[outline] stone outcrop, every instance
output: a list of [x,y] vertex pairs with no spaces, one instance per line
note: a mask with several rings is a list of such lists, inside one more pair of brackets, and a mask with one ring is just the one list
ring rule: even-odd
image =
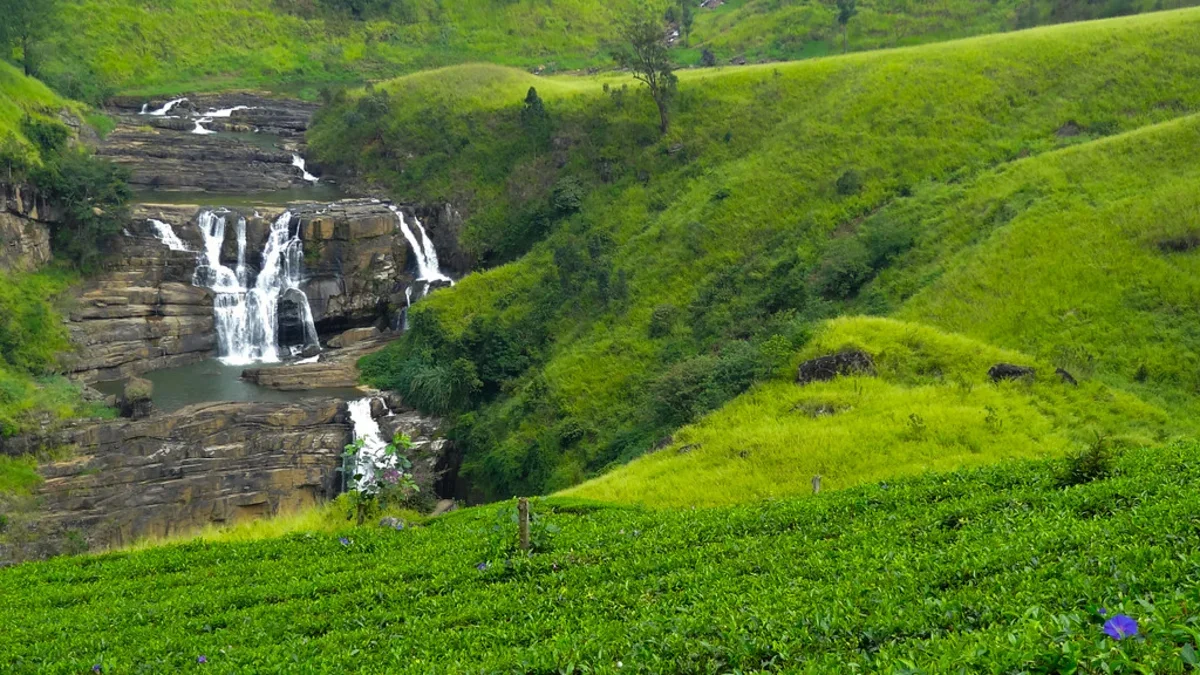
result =
[[828,381],[840,376],[861,375],[875,375],[875,365],[871,356],[865,352],[850,350],[831,355],[815,358],[801,364],[798,370],[797,383],[802,385],[822,381]]
[[[300,101],[270,98],[249,93],[191,96],[171,109],[166,116],[139,114],[144,104],[152,111],[167,102],[158,100],[148,102],[120,97],[110,103],[109,109],[118,119],[117,127],[99,144],[98,153],[132,170],[131,185],[138,190],[235,193],[240,194],[310,187],[301,170],[293,166],[293,153],[303,154],[303,136],[317,105]],[[227,117],[203,117],[206,111],[247,106],[233,111]],[[199,120],[208,131],[235,133],[192,134]]]
[[994,382],[998,382],[1006,380],[1018,380],[1025,379],[1032,380],[1035,376],[1036,372],[1034,368],[1025,366],[1003,363],[999,363],[990,368],[988,372],[989,378]]
[[260,366],[243,370],[242,378],[260,386],[281,391],[303,391],[328,388],[351,388],[358,385],[359,377],[357,362],[360,358],[383,348],[395,335],[382,334],[372,339],[361,341],[347,348],[326,351],[320,355],[318,362]]
[[43,463],[38,469],[45,479],[35,492],[33,504],[9,505],[8,552],[0,550],[0,560],[39,557],[57,552],[72,541],[85,541],[88,549],[124,545],[144,537],[158,537],[193,530],[211,523],[230,523],[307,506],[334,496],[340,490],[339,455],[352,436],[345,402],[333,399],[310,399],[295,403],[219,403],[195,405],[169,414],[157,414],[145,419],[81,423],[37,441],[46,447],[71,448],[70,458]]
[[64,370],[87,382],[121,379],[161,368],[183,365],[209,357],[216,345],[211,292],[191,285],[197,254],[186,251],[172,251],[146,232],[144,223],[132,223],[127,236],[118,238],[116,253],[106,261],[102,271],[85,282],[75,295],[74,307],[69,312],[68,329],[75,351],[61,358]]
[[49,262],[51,257],[50,224],[57,221],[61,214],[29,187],[0,182],[0,271],[31,271]]
[[415,411],[401,409],[389,414],[383,409],[374,414],[385,440],[391,440],[398,434],[408,435],[412,447],[404,453],[412,463],[413,478],[419,488],[426,510],[433,509],[439,497],[454,497],[457,491],[458,473],[461,457],[452,443],[443,436],[441,419],[426,417]]

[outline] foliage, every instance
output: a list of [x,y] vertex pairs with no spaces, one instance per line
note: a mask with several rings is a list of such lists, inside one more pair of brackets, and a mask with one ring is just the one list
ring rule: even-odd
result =
[[668,133],[670,122],[670,104],[675,95],[678,79],[674,72],[675,67],[663,38],[661,24],[652,13],[642,12],[633,15],[622,25],[619,38],[620,42],[613,50],[613,59],[620,68],[630,71],[633,77],[645,85],[659,112],[659,129],[662,134]]
[[14,47],[20,50],[25,75],[34,75],[38,59],[37,52],[42,41],[56,28],[60,9],[59,0],[0,0],[0,14],[5,20],[0,25],[0,57],[6,57],[12,53]]
[[390,443],[377,452],[373,451],[364,452],[365,440],[360,438],[345,447],[341,471],[345,477],[351,516],[360,526],[369,518],[373,518],[389,509],[406,506],[419,490],[411,472],[412,464],[406,453],[413,445],[408,435],[397,434]]
[[[485,265],[513,258],[494,254],[496,242],[529,241],[526,254],[429,296],[411,313],[422,322],[402,341],[370,359],[364,373],[371,384],[406,391],[409,369],[447,368],[465,357],[486,386],[462,393],[448,410],[465,453],[464,472],[483,497],[499,498],[564,489],[650,450],[678,430],[674,422],[711,408],[740,387],[710,387],[699,357],[718,358],[743,341],[752,351],[795,354],[823,321],[836,315],[888,315],[1035,359],[1048,377],[1058,365],[1107,387],[1125,407],[1133,393],[1173,419],[1071,405],[1075,416],[1044,415],[1046,445],[1018,442],[1012,452],[1067,452],[1098,416],[1112,433],[1154,438],[1191,427],[1195,385],[1192,253],[1164,253],[1156,243],[1195,229],[1191,148],[1196,119],[1169,122],[1200,104],[1189,43],[1199,15],[1189,10],[882,53],[758,67],[682,71],[672,131],[661,139],[643,123],[652,102],[623,92],[629,77],[538,78],[490,67],[454,68],[379,85],[406,123],[389,120],[365,145],[344,125],[372,94],[352,91],[311,130],[312,146],[342,159],[321,163],[382,181],[396,193],[455,203],[466,217],[463,240]],[[1002,434],[1016,433],[1009,407],[1033,414],[1042,403],[1005,390],[976,400],[978,408],[956,408],[954,383],[930,381],[933,390],[886,386],[876,403],[906,431],[910,413],[919,412],[934,440],[946,409],[967,441],[945,459],[994,457],[986,406],[999,411]],[[552,149],[530,151],[517,124],[523,98],[534,83],[555,126]],[[472,323],[485,327],[497,343],[510,345],[503,369],[481,376],[488,361],[466,353],[462,337]],[[555,184],[566,175],[587,186],[578,211],[561,217],[547,206]],[[735,439],[775,407],[753,397],[723,433]],[[1086,130],[1111,121],[1122,134],[1065,136],[1054,133],[1071,119]],[[669,334],[650,337],[655,307],[680,308]],[[784,458],[795,441],[783,434],[765,437],[761,454]],[[668,371],[697,394],[681,402],[664,397]],[[836,182],[851,166],[863,178],[856,194],[838,194]],[[1146,66],[1141,56],[1165,50],[1174,55],[1167,65]],[[738,500],[738,481],[725,481],[716,499]],[[928,393],[925,411],[903,401]],[[1031,87],[1069,105],[1030,95]],[[757,382],[778,372],[764,365]],[[906,455],[899,466],[923,465]]]
[[[783,500],[731,508],[648,512],[558,499],[540,501],[533,510],[558,527],[551,549],[526,557],[492,558],[491,526],[511,512],[511,503],[456,512],[402,533],[374,526],[333,534],[299,534],[259,542],[191,543],[142,551],[24,564],[0,573],[0,659],[17,673],[125,672],[195,669],[197,655],[206,655],[205,670],[221,673],[263,671],[432,673],[487,672],[960,672],[1185,672],[1195,649],[1194,609],[1200,598],[1194,575],[1200,543],[1192,517],[1200,507],[1200,446],[1185,444],[1127,453],[1113,477],[1065,490],[1057,488],[1053,463],[1037,462],[893,481],[802,500]],[[1120,613],[1138,621],[1140,637],[1116,641],[1104,634],[1103,623]]]
[[31,173],[31,180],[43,196],[63,210],[62,220],[53,226],[53,247],[55,255],[86,271],[94,269],[115,237],[119,236],[129,216],[128,203],[133,194],[128,184],[128,170],[82,149],[68,149],[47,158],[43,165]]

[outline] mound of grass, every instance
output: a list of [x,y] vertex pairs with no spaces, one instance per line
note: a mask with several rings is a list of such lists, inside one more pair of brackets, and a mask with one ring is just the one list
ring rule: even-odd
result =
[[0,181],[9,179],[7,164],[23,165],[37,162],[39,158],[38,146],[26,137],[23,121],[30,116],[43,120],[57,115],[60,110],[76,111],[76,105],[59,97],[39,80],[27,77],[19,70],[6,62],[0,60]]
[[[572,89],[538,84],[551,125],[548,131],[522,117],[527,75],[490,78],[477,97],[460,91],[453,109],[404,81],[334,100],[312,133],[312,147],[326,164],[388,184],[397,196],[454,203],[467,217],[462,240],[484,263],[512,261],[433,295],[413,309],[410,335],[362,365],[372,385],[398,389],[412,402],[457,417],[456,437],[467,451],[465,469],[484,499],[564,489],[648,451],[672,433],[777,372],[828,318],[845,314],[889,314],[1025,207],[1024,192],[1005,193],[999,186],[1015,180],[1049,196],[1041,222],[1048,223],[1111,186],[1111,195],[1132,193],[1123,183],[1139,163],[1159,161],[1153,148],[1120,138],[1096,146],[1091,164],[1085,155],[1090,142],[1180,117],[1200,105],[1194,37],[1200,12],[1188,10],[791,64],[684,73],[671,135],[657,136],[650,99],[613,76],[572,81]],[[1040,157],[1077,146],[1078,173],[1089,167],[1087,198],[1073,190],[1068,176],[1043,186]],[[936,320],[931,311],[903,316],[1031,355],[1041,364],[1064,365],[1050,350]],[[1167,175],[1186,160],[1192,126],[1163,128],[1176,146],[1149,175]],[[1096,277],[1089,292],[1121,297],[1124,291]],[[1018,287],[997,264],[989,279]],[[1020,302],[1006,307],[1015,322]],[[1102,157],[1129,152],[1124,162]],[[1044,256],[1069,249],[1047,246]]]
[[[0,571],[0,659],[15,673],[47,673],[168,671],[461,673],[466,672],[1132,672],[1183,673],[1195,655],[1194,606],[1200,599],[1194,576],[1200,544],[1193,517],[1200,507],[1200,446],[1188,444],[1129,452],[1114,462],[1110,476],[1063,489],[1064,462],[1026,462],[861,487],[808,499],[718,509],[643,511],[552,500],[533,503],[542,525],[533,555],[516,554],[511,503],[450,514],[423,528],[398,532],[370,527],[341,534],[301,535],[252,543],[194,543],[145,551],[29,563]],[[1138,621],[1139,637],[1117,641],[1105,636],[1101,624],[1119,613]]]
[[[785,379],[763,384],[690,427],[680,430],[667,447],[563,493],[568,496],[658,507],[712,506],[811,493],[811,479],[820,474],[823,491],[901,476],[985,464],[1010,459],[1062,454],[1104,435],[1124,443],[1143,444],[1161,437],[1169,425],[1166,413],[1092,381],[1076,387],[1061,381],[1049,364],[924,326],[879,318],[845,318],[832,321],[803,352],[804,359],[851,350],[863,350],[874,357],[878,376],[856,376],[799,386],[792,370]],[[987,370],[999,362],[1032,365],[1042,376],[1031,381],[992,383]]]

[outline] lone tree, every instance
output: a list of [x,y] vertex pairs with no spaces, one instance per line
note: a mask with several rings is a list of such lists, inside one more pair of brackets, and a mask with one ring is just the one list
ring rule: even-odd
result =
[[53,29],[58,13],[59,0],[0,0],[0,17],[4,17],[0,24],[0,56],[9,57],[12,47],[19,47],[22,54],[22,65],[26,75],[33,75],[35,70],[34,51],[35,45]]
[[693,6],[693,0],[681,0],[680,15],[680,27],[684,45],[688,46],[690,42],[690,36],[695,18],[695,14]]
[[674,65],[670,60],[661,25],[653,13],[642,13],[621,27],[619,46],[613,50],[613,58],[620,67],[629,69],[635,78],[646,85],[659,111],[661,133],[667,133],[670,122],[669,104],[676,91],[677,79],[674,73]]
[[849,22],[857,13],[856,0],[836,0],[838,12],[837,20],[841,28],[843,36],[843,53],[848,52],[848,35],[847,27]]

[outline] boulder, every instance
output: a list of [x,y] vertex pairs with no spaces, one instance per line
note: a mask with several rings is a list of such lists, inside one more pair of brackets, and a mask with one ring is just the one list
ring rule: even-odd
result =
[[338,349],[352,346],[368,339],[378,337],[381,333],[377,328],[372,327],[350,329],[331,339],[328,343],[329,347]]
[[872,357],[864,351],[850,350],[827,356],[820,357],[807,361],[800,365],[797,378],[797,383],[802,385],[820,381],[829,381],[839,376],[860,375],[875,375],[875,365]]
[[1017,365],[1004,363],[999,363],[989,369],[988,375],[993,382],[998,382],[1008,380],[1012,380],[1027,379],[1032,380],[1035,376],[1035,369],[1031,367]]
[[152,401],[153,385],[149,380],[133,377],[125,383],[121,399],[120,411],[122,417],[138,420],[148,417],[154,412],[154,405]]

